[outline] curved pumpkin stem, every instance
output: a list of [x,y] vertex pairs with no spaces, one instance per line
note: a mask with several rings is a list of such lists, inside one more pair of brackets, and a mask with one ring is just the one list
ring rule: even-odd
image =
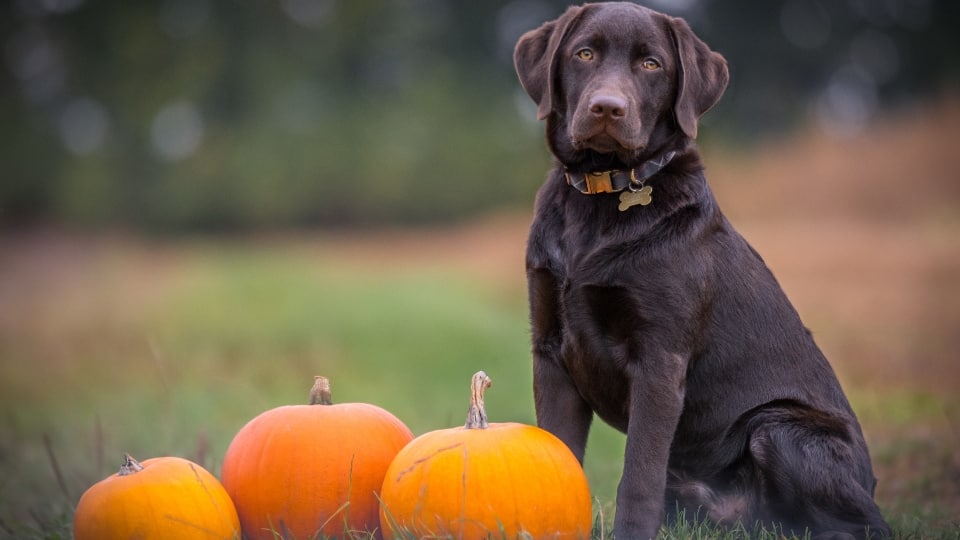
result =
[[487,417],[484,405],[484,393],[492,384],[492,379],[483,371],[479,371],[472,376],[471,387],[471,402],[468,410],[465,428],[470,429],[486,429],[488,426]]
[[143,470],[144,467],[128,453],[125,453],[123,462],[118,473],[118,476],[125,476],[133,474]]
[[310,405],[333,405],[329,379],[323,376],[318,376],[315,376],[314,384],[310,392]]

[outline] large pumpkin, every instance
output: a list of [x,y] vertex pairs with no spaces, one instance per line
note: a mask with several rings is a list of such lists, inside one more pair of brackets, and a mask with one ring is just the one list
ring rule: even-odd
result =
[[387,472],[381,492],[381,527],[386,538],[433,537],[441,535],[470,539],[493,537],[514,539],[520,534],[536,539],[550,538],[589,539],[591,534],[592,512],[588,483],[579,462],[565,444],[550,433],[536,427],[517,423],[487,423],[482,395],[491,381],[481,370],[472,379],[472,399],[465,426],[428,432],[415,439],[397,455]]
[[182,539],[197,540],[240,539],[240,525],[233,503],[218,480],[202,467],[185,459],[174,457],[161,457],[144,460],[141,464],[127,454],[119,472],[90,487],[82,496],[76,508],[74,518],[74,539],[81,540],[125,539],[155,540]]
[[264,412],[245,425],[237,434],[228,448],[222,467],[222,482],[236,505],[245,538],[274,540],[278,536],[311,539],[319,532],[327,536],[343,537],[347,531],[375,531],[378,527],[378,494],[386,470],[394,456],[413,436],[409,429],[397,418],[382,408],[366,403],[332,404],[328,379],[318,376],[311,392],[311,405],[282,406]]

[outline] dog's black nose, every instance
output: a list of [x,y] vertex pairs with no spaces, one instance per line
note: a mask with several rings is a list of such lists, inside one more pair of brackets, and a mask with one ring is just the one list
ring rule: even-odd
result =
[[609,94],[598,94],[591,98],[589,104],[589,110],[594,115],[614,119],[625,117],[627,104],[625,97]]

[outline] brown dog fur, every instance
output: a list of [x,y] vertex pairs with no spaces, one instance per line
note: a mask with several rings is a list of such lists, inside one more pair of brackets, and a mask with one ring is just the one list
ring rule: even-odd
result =
[[[593,414],[627,434],[624,468],[617,494],[615,533],[620,540],[653,538],[664,519],[683,509],[723,524],[761,522],[788,531],[809,531],[820,538],[887,537],[891,533],[872,498],[876,483],[861,429],[832,369],[764,262],[723,216],[707,184],[695,143],[699,118],[719,100],[728,82],[727,62],[696,37],[685,22],[627,2],[578,6],[520,38],[515,51],[515,65],[524,88],[537,105],[556,164],[539,192],[527,252],[537,423],[562,439],[582,462]],[[567,179],[599,171],[656,171],[639,185],[653,189],[651,204],[620,209],[617,193],[583,194]]]

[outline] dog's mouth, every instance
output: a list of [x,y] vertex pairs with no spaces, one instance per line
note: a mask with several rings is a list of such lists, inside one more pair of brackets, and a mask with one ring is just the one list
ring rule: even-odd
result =
[[609,125],[601,125],[587,133],[571,133],[571,141],[573,149],[579,152],[590,151],[601,154],[610,154],[615,155],[623,161],[627,161],[641,153],[644,147],[637,137],[632,137]]
[[589,138],[585,140],[581,140],[573,139],[574,148],[578,150],[590,150],[601,153],[615,153],[627,150],[619,139],[605,132]]
[[622,156],[615,152],[601,152],[591,149],[584,149],[576,153],[575,159],[564,165],[570,170],[582,172],[597,172],[615,170],[624,170],[629,169],[635,160],[630,156]]
[[617,137],[604,133],[585,140],[572,139],[572,144],[577,160],[583,163],[585,169],[591,171],[607,170],[617,168],[627,168],[627,164],[634,162],[643,151],[643,147],[626,147]]

